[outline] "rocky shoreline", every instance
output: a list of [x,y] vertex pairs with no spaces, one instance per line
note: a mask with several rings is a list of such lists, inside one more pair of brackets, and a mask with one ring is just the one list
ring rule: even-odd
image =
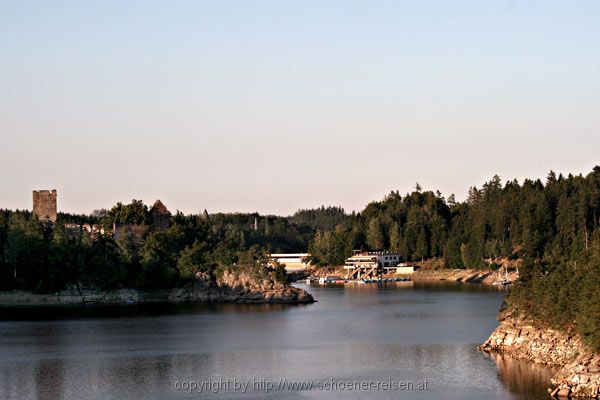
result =
[[200,276],[192,282],[178,288],[151,290],[145,291],[134,289],[121,289],[109,291],[103,291],[95,289],[71,289],[51,294],[36,294],[31,292],[19,291],[0,292],[0,306],[4,307],[58,305],[85,305],[102,304],[106,305],[129,304],[173,303],[213,302],[252,304],[307,304],[316,301],[309,293],[302,289],[269,279],[258,280],[249,274],[242,274],[225,271],[220,279],[214,280],[207,276]]
[[499,326],[479,348],[481,351],[501,353],[517,359],[524,359],[534,363],[556,366],[562,367],[551,379],[552,388],[548,389],[553,397],[562,398],[600,398],[600,355],[591,351],[578,336],[547,328],[539,328],[530,320],[524,318],[507,315],[502,317]]
[[[401,276],[409,277],[412,281],[417,282],[427,283],[448,281],[451,282],[476,283],[487,285],[492,285],[496,282],[504,280],[506,276],[502,270],[482,269],[458,269],[436,268],[421,268],[410,274],[402,275]],[[306,270],[296,274],[295,279],[303,279],[309,276],[318,277],[324,277],[328,275],[334,275],[345,276],[346,272],[342,267],[323,268]],[[515,282],[518,278],[518,272],[512,271],[508,273],[509,280]]]
[[[420,269],[411,274],[411,279],[415,282],[455,281],[455,282],[478,283],[490,285],[497,281],[502,281],[506,276],[498,270],[484,269],[483,270],[477,269]],[[507,275],[510,280],[514,281],[518,278],[518,274],[515,272],[511,272]]]

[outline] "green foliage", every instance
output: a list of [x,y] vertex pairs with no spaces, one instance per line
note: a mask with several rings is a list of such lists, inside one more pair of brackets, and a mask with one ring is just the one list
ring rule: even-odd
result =
[[[71,287],[99,288],[105,290],[127,287],[146,289],[169,288],[194,278],[198,272],[206,273],[215,278],[223,268],[242,263],[256,266],[256,273],[265,277],[273,275],[276,280],[286,282],[285,269],[281,267],[273,269],[267,267],[268,251],[305,251],[308,241],[314,232],[300,229],[282,217],[261,217],[256,214],[215,214],[208,220],[197,216],[178,213],[173,217],[171,227],[165,230],[155,229],[148,217],[148,207],[137,199],[128,205],[118,204],[107,212],[99,211],[89,216],[73,215],[61,213],[56,224],[44,223],[32,218],[29,212],[0,210],[0,290],[20,289],[42,293],[56,292]],[[100,223],[109,234],[89,233],[81,229],[67,230],[64,223]],[[113,239],[112,230],[113,223],[121,226],[119,235]],[[254,218],[259,222],[254,230]]]
[[280,264],[275,267],[275,272],[274,276],[276,282],[287,283],[288,281],[287,274],[285,268],[285,266]]
[[208,242],[196,240],[192,246],[187,246],[180,252],[177,264],[177,268],[182,278],[186,279],[193,278],[199,272],[208,272],[212,271],[215,265],[211,258],[210,247]]
[[335,231],[317,232],[314,239],[309,248],[309,251],[313,258],[312,263],[319,265],[339,265],[343,263],[347,256],[352,250],[353,238],[353,232],[345,229],[339,224]]
[[[212,214],[209,220],[198,215],[175,214],[170,229],[162,230],[152,227],[147,206],[137,199],[126,205],[119,203],[108,211],[100,210],[88,216],[59,213],[59,221],[54,225],[34,220],[29,212],[0,210],[0,290],[20,289],[47,293],[82,285],[109,289],[121,287],[160,288],[181,284],[201,271],[217,278],[225,268],[250,264],[257,276],[275,276],[277,280],[284,281],[284,270],[279,267],[270,270],[266,265],[266,252],[303,252],[308,249],[316,265],[340,265],[356,249],[391,249],[398,252],[405,261],[417,261],[433,257],[442,258],[448,268],[487,268],[501,258],[522,259],[521,281],[507,299],[512,308],[555,326],[573,330],[581,334],[594,348],[600,348],[599,326],[600,256],[600,166],[586,176],[557,176],[552,171],[544,184],[540,180],[508,181],[503,184],[497,175],[480,187],[471,187],[465,202],[457,202],[453,194],[447,202],[439,192],[426,191],[418,184],[416,190],[403,196],[394,190],[380,201],[371,202],[359,213],[347,214],[341,207],[322,207],[312,210],[300,210],[290,217],[262,216],[256,213]],[[107,235],[82,233],[74,236],[63,224],[74,223],[99,223],[107,229]],[[122,226],[121,234],[115,241],[110,234],[113,224]]]
[[163,231],[156,230],[148,234],[140,251],[141,273],[136,285],[140,288],[145,289],[152,289],[170,287],[174,286],[179,280],[179,274],[177,268],[177,263],[180,252],[184,249],[184,234],[182,229],[179,225],[175,224],[168,229]]
[[568,332],[579,333],[594,350],[600,351],[600,299],[598,292],[600,284],[600,258],[595,257],[584,262],[570,262],[553,266],[543,265],[529,266],[533,271],[515,287],[507,298],[507,305],[518,313],[530,317],[544,325]]
[[217,236],[225,239],[227,247],[236,248],[240,250],[249,248],[256,245],[271,252],[305,252],[309,243],[316,231],[308,225],[297,225],[291,221],[289,217],[263,216],[256,213],[251,214],[235,213],[226,214],[222,213],[212,214],[210,220],[210,225],[213,233]]
[[327,230],[334,230],[336,226],[341,225],[345,226],[349,224],[351,217],[346,213],[342,207],[329,207],[321,206],[320,208],[312,209],[302,209],[297,211],[293,216],[289,217],[290,222],[300,226],[304,225],[316,230],[326,231]]
[[399,253],[401,251],[402,241],[402,237],[399,225],[397,221],[393,221],[389,229],[388,235],[389,239],[389,250],[393,252]]
[[107,212],[105,219],[106,226],[110,227],[113,223],[120,224],[141,224],[148,223],[150,219],[148,208],[143,202],[142,200],[137,200],[133,199],[131,203],[126,205],[119,202]]
[[372,218],[368,224],[367,237],[367,243],[371,250],[380,250],[384,249],[385,245],[385,240],[383,223],[382,225],[377,218]]
[[90,246],[83,249],[82,259],[79,263],[80,269],[79,281],[86,286],[96,287],[104,290],[117,289],[123,284],[126,274],[125,263],[122,262],[121,254],[117,245],[111,238],[103,237],[94,241]]

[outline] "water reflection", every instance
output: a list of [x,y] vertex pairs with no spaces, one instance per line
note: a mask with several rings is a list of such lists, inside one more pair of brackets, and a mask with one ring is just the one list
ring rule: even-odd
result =
[[175,381],[216,379],[323,380],[429,380],[431,389],[426,392],[292,392],[266,393],[255,390],[251,393],[225,392],[211,394],[210,398],[363,398],[528,399],[545,398],[545,377],[525,378],[524,367],[509,366],[507,361],[497,362],[474,349],[496,326],[495,316],[504,294],[492,290],[455,285],[427,286],[396,284],[329,287],[307,287],[320,300],[316,304],[297,307],[281,305],[235,305],[231,304],[139,306],[83,308],[79,307],[3,310],[4,321],[0,321],[0,399],[81,399],[198,398],[200,394],[177,391],[174,386]]
[[232,304],[228,303],[194,304],[187,304],[139,304],[117,305],[102,305],[86,306],[82,305],[50,306],[4,307],[0,307],[0,321],[47,321],[65,319],[88,319],[142,317],[211,313],[253,313],[284,311],[291,308],[305,307],[308,305],[264,304]]
[[545,398],[551,399],[547,392],[547,387],[549,387],[551,377],[558,372],[558,368],[536,364],[522,360],[512,358],[501,354],[492,353],[485,355],[494,360],[498,368],[498,375],[501,380],[510,391],[534,397]]
[[43,360],[36,365],[35,370],[35,391],[38,395],[38,399],[43,400],[47,399],[48,400],[61,399],[63,396],[64,374],[64,360]]

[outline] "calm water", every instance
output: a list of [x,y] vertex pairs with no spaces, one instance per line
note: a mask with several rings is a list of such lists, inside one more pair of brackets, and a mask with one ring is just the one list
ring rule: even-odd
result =
[[[551,371],[509,359],[482,354],[475,349],[497,325],[495,317],[505,293],[473,285],[415,286],[411,283],[393,283],[386,286],[369,285],[338,287],[307,287],[320,302],[306,306],[226,305],[131,306],[90,308],[54,308],[38,310],[0,310],[0,399],[164,399],[192,398],[381,399],[548,399],[546,384]],[[277,385],[288,385],[290,380],[321,386],[324,390],[275,390]],[[208,380],[214,392],[186,392],[175,387],[198,386]],[[390,390],[381,383],[394,381],[406,390]],[[361,390],[360,385],[374,385],[373,390]],[[349,380],[355,388],[341,387]],[[332,385],[337,385],[337,390],[326,390]]]

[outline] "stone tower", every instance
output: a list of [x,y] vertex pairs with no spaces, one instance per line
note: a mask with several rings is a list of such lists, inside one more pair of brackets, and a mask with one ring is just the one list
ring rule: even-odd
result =
[[53,190],[39,190],[33,191],[33,214],[41,221],[47,221],[56,222],[57,218],[57,192],[54,188]]

